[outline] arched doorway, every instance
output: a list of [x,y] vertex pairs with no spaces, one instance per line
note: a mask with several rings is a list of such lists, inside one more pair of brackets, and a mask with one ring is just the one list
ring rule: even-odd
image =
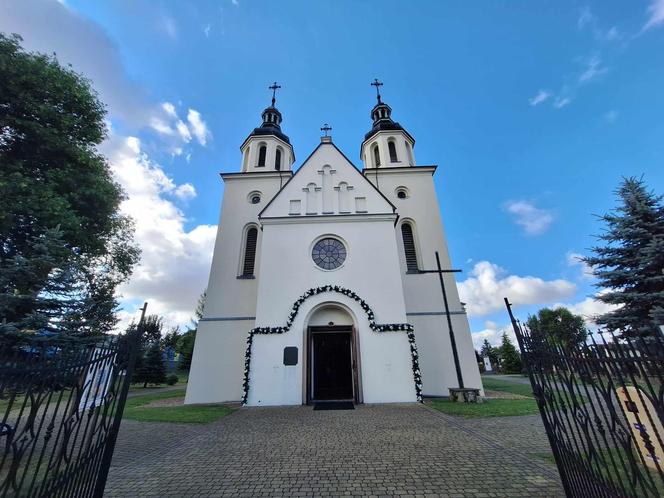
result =
[[358,356],[359,347],[354,319],[350,311],[339,303],[326,303],[321,305],[312,312],[307,323],[306,338],[306,404],[329,401],[346,401],[361,402]]

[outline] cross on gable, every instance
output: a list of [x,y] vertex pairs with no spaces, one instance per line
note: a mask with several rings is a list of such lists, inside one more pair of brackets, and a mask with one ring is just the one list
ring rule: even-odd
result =
[[328,132],[332,130],[332,128],[329,124],[325,123],[320,129],[324,132],[324,136],[328,137]]

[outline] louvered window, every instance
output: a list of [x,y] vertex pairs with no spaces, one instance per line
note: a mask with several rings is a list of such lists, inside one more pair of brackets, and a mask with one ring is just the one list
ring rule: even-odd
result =
[[398,160],[395,143],[393,141],[389,141],[388,144],[388,148],[391,162],[398,162]]
[[254,270],[256,250],[257,238],[258,233],[256,227],[252,227],[247,230],[246,236],[244,256],[242,276],[254,276]]
[[418,266],[417,257],[412,226],[407,223],[403,223],[401,226],[402,237],[403,241],[405,256],[408,271],[418,271]]
[[265,145],[261,145],[259,149],[259,153],[258,162],[257,166],[261,167],[265,166],[266,160],[266,153],[267,149]]
[[380,155],[379,150],[377,145],[374,145],[373,148],[374,160],[376,168],[377,167],[381,165],[380,159]]
[[276,150],[275,163],[275,168],[276,170],[280,170],[281,166],[281,158],[282,154],[281,152],[281,148],[277,148]]

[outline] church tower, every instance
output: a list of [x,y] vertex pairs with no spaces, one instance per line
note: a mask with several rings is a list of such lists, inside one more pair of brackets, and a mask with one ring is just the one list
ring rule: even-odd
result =
[[271,105],[262,112],[262,123],[260,127],[254,129],[243,143],[240,148],[243,155],[242,172],[286,171],[290,171],[295,158],[288,136],[283,133],[281,129],[282,116],[279,110],[275,107],[276,99],[276,90],[281,88],[276,82],[269,87],[273,92]]
[[447,396],[449,387],[459,387],[459,372],[465,387],[481,388],[479,372],[474,360],[474,349],[467,316],[459,297],[454,273],[443,273],[443,279],[447,293],[450,318],[448,323],[438,274],[424,272],[437,268],[437,253],[443,269],[452,269],[434,181],[437,165],[416,165],[413,153],[415,138],[401,125],[392,119],[392,109],[383,101],[380,92],[381,81],[375,80],[371,85],[376,87],[377,102],[371,111],[372,128],[365,136],[361,148],[361,158],[364,164],[363,174],[396,207],[399,217],[395,225],[408,322],[414,325],[416,339],[420,352],[424,395]]
[[371,85],[376,87],[377,97],[377,103],[371,111],[371,117],[373,121],[373,125],[370,131],[366,133],[361,148],[361,158],[366,168],[381,168],[392,167],[415,166],[415,161],[413,151],[415,140],[399,123],[392,120],[391,115],[392,111],[391,107],[382,101],[379,87],[384,85],[376,79]]
[[[242,395],[241,381],[231,382],[227,379],[242,379],[242,356],[248,331],[254,327],[257,303],[257,294],[263,238],[258,215],[293,175],[291,170],[295,157],[289,138],[281,129],[282,115],[276,106],[276,90],[281,87],[275,83],[268,88],[273,91],[271,104],[262,113],[262,124],[253,130],[241,145],[242,159],[241,165],[236,172],[220,173],[225,186],[208,285],[204,315],[199,323],[190,377],[193,381],[186,393],[187,403],[208,400],[239,400]],[[214,372],[214,377],[226,381],[209,383],[210,372]]]

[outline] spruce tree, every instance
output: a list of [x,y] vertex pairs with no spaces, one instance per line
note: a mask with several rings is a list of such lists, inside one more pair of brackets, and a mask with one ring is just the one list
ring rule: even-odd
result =
[[507,335],[508,334],[504,332],[502,336],[501,346],[498,348],[500,357],[500,365],[502,373],[514,374],[522,372],[522,364],[520,356],[516,348]]
[[489,343],[487,339],[484,339],[482,347],[479,354],[483,357],[488,357],[491,363],[493,370],[497,370],[499,363],[499,355],[498,350]]
[[642,179],[631,177],[623,180],[616,192],[620,203],[614,211],[600,217],[606,225],[606,231],[597,237],[605,244],[591,248],[594,255],[584,258],[585,262],[593,267],[593,271],[598,280],[595,286],[607,292],[598,293],[596,299],[620,307],[598,317],[595,321],[610,330],[618,332],[624,337],[644,336],[654,333],[658,325],[664,324],[664,208],[662,197],[647,189]]

